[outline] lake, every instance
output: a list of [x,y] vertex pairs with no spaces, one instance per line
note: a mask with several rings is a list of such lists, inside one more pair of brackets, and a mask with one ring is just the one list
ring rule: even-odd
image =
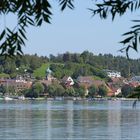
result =
[[10,140],[15,139],[19,140],[24,139],[33,140],[37,139],[56,140],[111,140],[140,140],[140,103],[137,103],[136,109],[132,109],[133,101],[70,101],[72,100],[66,101],[29,101],[0,101],[0,139],[8,139]]

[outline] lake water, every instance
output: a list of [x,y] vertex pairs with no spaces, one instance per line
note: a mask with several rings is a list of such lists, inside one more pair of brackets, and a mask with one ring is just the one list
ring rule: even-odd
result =
[[132,105],[133,101],[10,101],[8,102],[0,101],[0,139],[4,140],[7,139],[11,140],[14,139],[20,140],[21,139],[29,139],[27,140],[33,139],[33,140],[37,139],[42,140],[42,139],[51,140],[140,140],[140,103],[137,103],[137,107],[134,109],[132,109]]

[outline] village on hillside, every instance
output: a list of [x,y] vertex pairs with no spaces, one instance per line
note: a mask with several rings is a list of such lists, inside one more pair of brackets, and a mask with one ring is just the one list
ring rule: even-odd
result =
[[116,71],[108,70],[103,70],[107,75],[110,79],[107,81],[101,79],[97,79],[92,76],[79,76],[75,79],[72,77],[68,75],[59,80],[55,77],[53,75],[53,71],[48,67],[46,70],[46,78],[44,79],[38,80],[33,77],[32,76],[27,74],[21,75],[17,75],[15,79],[1,78],[0,81],[0,92],[1,96],[6,96],[17,97],[22,96],[30,98],[34,98],[43,97],[48,98],[53,97],[88,97],[92,98],[111,97],[128,97],[133,94],[134,88],[136,88],[140,86],[140,76],[135,76],[130,78],[126,78],[122,77],[120,72]]

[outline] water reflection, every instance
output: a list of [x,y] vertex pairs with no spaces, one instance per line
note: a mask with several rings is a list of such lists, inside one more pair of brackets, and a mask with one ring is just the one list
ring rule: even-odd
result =
[[113,102],[115,101],[112,101],[108,102],[108,107],[110,107],[114,106],[114,108],[120,108],[116,110],[110,109],[108,109],[108,116],[107,114],[108,118],[108,127],[107,127],[108,129],[109,139],[114,138],[114,140],[118,140],[121,139],[121,128],[120,130],[121,124],[121,103],[122,102],[118,101]]
[[51,140],[55,139],[68,140],[84,139],[91,140],[95,139],[100,140],[119,140],[124,139],[140,140],[139,132],[140,126],[140,105],[138,104],[136,109],[132,109],[132,101],[105,101],[101,102],[97,101],[98,102],[86,101],[46,101],[34,101],[16,102],[11,102],[0,102],[0,139],[43,139]]
[[47,136],[46,134],[48,140],[52,139],[51,138],[51,134],[52,130],[51,123],[52,120],[51,117],[52,119],[51,114],[51,110],[50,109],[52,105],[52,102],[48,101],[47,106],[48,108],[46,112],[46,121],[47,119],[46,123],[47,121],[46,125],[47,127],[46,132]]

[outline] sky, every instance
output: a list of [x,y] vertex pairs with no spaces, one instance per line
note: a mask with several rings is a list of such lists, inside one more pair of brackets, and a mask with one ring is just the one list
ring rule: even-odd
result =
[[[55,55],[67,52],[76,53],[80,53],[86,50],[87,50],[94,53],[92,54],[98,55],[99,53],[106,54],[121,55],[125,56],[125,53],[121,54],[118,50],[122,48],[123,46],[118,42],[123,39],[121,35],[126,32],[129,31],[130,27],[134,24],[130,20],[135,19],[139,16],[138,15],[137,13],[131,14],[133,13],[128,13],[125,15],[121,17],[116,17],[116,18],[112,23],[111,17],[105,20],[101,20],[98,16],[92,17],[92,16],[91,12],[86,8],[92,8],[94,4],[91,0],[80,0],[80,3],[79,1],[75,1],[75,9],[73,10],[67,9],[63,12],[61,12],[57,2],[52,2],[52,11],[53,15],[51,20],[51,24],[43,24],[42,27],[31,27],[27,29],[27,33],[28,41],[26,41],[26,47],[23,49],[24,53],[33,54],[37,53],[39,55],[48,56],[51,54]],[[140,54],[140,52],[138,53],[137,53],[132,50],[130,50],[129,55],[132,58],[139,58]]]

